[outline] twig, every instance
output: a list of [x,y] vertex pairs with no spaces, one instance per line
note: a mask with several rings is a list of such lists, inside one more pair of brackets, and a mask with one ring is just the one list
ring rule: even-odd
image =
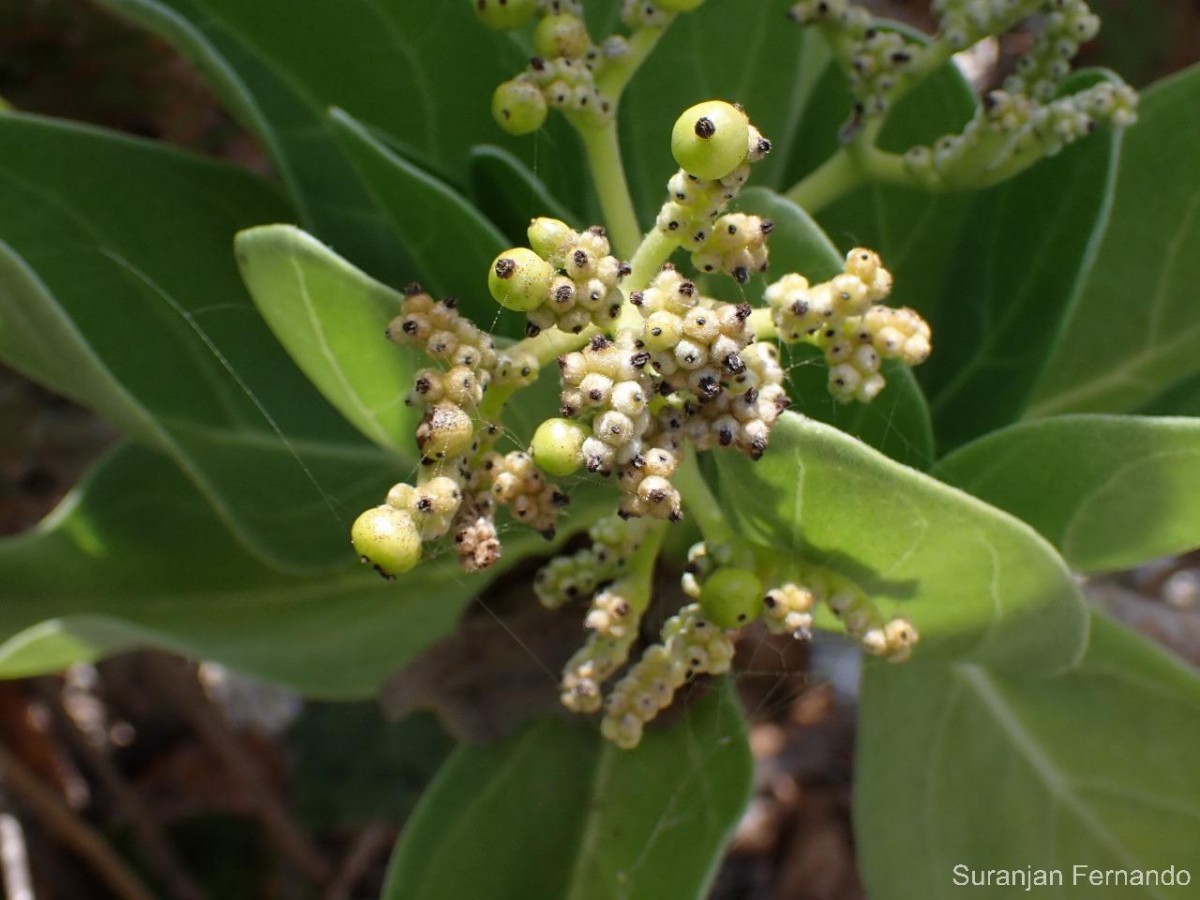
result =
[[109,754],[94,744],[64,708],[61,687],[50,679],[41,679],[38,684],[39,691],[59,727],[59,732],[91,769],[115,803],[123,818],[129,823],[144,858],[163,880],[169,893],[178,900],[206,900],[206,895],[193,879],[138,794],[121,775]]
[[195,666],[164,655],[154,655],[152,665],[160,671],[163,686],[178,705],[204,743],[216,754],[239,785],[248,794],[269,839],[306,879],[317,884],[325,884],[331,877],[330,866],[304,833],[291,819],[283,806],[266,782],[258,767],[246,752],[224,717],[205,694],[197,678]]
[[369,865],[379,852],[384,849],[393,841],[395,829],[387,823],[380,821],[375,821],[370,823],[359,833],[347,852],[334,878],[324,896],[324,900],[351,900],[355,886],[361,881]]
[[11,813],[6,810],[6,802],[0,809],[0,863],[3,869],[3,883],[7,900],[35,900],[24,833],[19,820]]
[[126,900],[155,900],[153,894],[100,834],[82,819],[53,791],[49,788],[21,761],[5,746],[0,743],[0,770],[7,785],[39,819],[47,830],[72,849],[86,862],[117,896]]

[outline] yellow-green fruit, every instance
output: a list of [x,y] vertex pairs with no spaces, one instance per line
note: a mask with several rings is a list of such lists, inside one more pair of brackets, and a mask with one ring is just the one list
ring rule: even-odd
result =
[[528,20],[537,8],[537,0],[471,0],[477,18],[483,25],[494,30],[504,31],[516,28]]
[[387,505],[383,505],[364,511],[352,525],[351,538],[356,553],[367,563],[373,566],[384,576],[391,577],[407,572],[416,566],[421,556],[421,542],[419,530],[409,513]]
[[683,321],[681,317],[665,310],[658,310],[649,316],[644,324],[643,340],[646,346],[652,351],[662,351],[674,348],[683,335]]
[[532,220],[527,230],[527,234],[532,250],[547,261],[561,260],[567,248],[577,238],[574,230],[562,220],[546,217],[539,217]]
[[497,123],[510,134],[521,135],[536,131],[544,123],[547,113],[547,105],[541,89],[529,80],[515,79],[500,84],[494,92],[491,107],[492,114]]
[[736,568],[722,568],[713,573],[704,583],[701,589],[700,604],[705,617],[721,628],[738,628],[748,624],[758,616],[762,608],[763,585],[755,573],[746,569]]
[[540,20],[533,34],[534,47],[538,54],[546,58],[553,59],[561,57],[576,59],[584,56],[588,49],[589,39],[585,23],[576,16],[568,14],[546,16]]
[[674,158],[685,171],[701,179],[713,180],[723,178],[730,174],[746,160],[748,154],[749,122],[745,114],[738,108],[724,101],[705,101],[689,108],[677,120],[672,130],[671,147]]
[[416,437],[419,448],[426,459],[443,459],[462,455],[470,449],[474,436],[474,428],[470,418],[460,407],[449,403],[439,403],[430,408],[426,413],[416,431]]
[[502,253],[494,260],[488,276],[488,287],[494,299],[503,307],[517,311],[526,312],[539,306],[544,302],[555,274],[554,268],[531,249],[525,248],[513,248]]
[[534,434],[531,446],[531,454],[538,467],[549,474],[560,477],[570,475],[579,469],[582,463],[582,445],[590,434],[590,429],[574,421],[564,418],[551,418],[541,423]]

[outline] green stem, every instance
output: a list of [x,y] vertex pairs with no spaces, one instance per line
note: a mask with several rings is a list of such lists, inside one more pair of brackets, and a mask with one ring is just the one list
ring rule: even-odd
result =
[[620,98],[625,88],[655,46],[665,30],[664,26],[660,28],[640,28],[629,37],[625,55],[604,63],[596,77],[596,89],[612,103],[611,117],[599,125],[571,115],[567,116],[581,137],[607,229],[618,256],[628,258],[639,244],[641,236],[620,153],[617,119]]
[[658,273],[662,266],[679,245],[678,240],[655,228],[645,235],[630,261],[631,273],[626,278],[624,284],[629,291],[644,290]]
[[582,140],[608,234],[618,257],[627,258],[638,245],[641,234],[628,186],[621,157],[614,109],[614,118],[599,125],[576,125]]
[[864,183],[866,179],[866,174],[856,159],[845,147],[841,147],[821,165],[785,192],[785,197],[811,214],[823,209],[835,200]]
[[811,214],[820,211],[844,195],[870,181],[914,186],[920,183],[905,168],[903,157],[857,141],[840,148],[819,167],[785,192],[787,198]]
[[631,34],[627,41],[627,51],[623,56],[607,61],[596,76],[596,85],[599,91],[614,104],[614,109],[624,89],[655,46],[670,23],[659,27],[642,27]]
[[644,613],[649,604],[653,591],[653,576],[656,562],[669,525],[666,521],[655,521],[646,527],[641,543],[631,558],[626,574],[621,579],[627,586],[626,600],[639,618]]
[[[555,328],[545,330],[533,337],[523,339],[504,352],[514,355],[518,353],[531,353],[537,360],[540,368],[553,362],[561,355],[581,348],[600,330],[594,326],[590,326],[577,334],[559,331]],[[507,403],[513,395],[523,388],[517,385],[493,385],[488,388],[478,409],[479,417],[485,421],[494,421],[500,418]]]
[[689,447],[672,479],[683,498],[687,512],[693,517],[705,540],[711,542],[733,542],[736,536],[731,526],[722,514],[717,501],[709,489],[699,469],[694,450]]

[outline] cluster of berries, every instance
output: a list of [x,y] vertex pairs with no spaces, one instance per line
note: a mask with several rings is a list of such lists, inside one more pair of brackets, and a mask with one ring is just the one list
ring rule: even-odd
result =
[[537,360],[530,353],[498,353],[491,337],[459,314],[453,296],[438,301],[415,285],[409,286],[399,315],[388,325],[387,336],[398,343],[419,348],[441,366],[418,369],[406,402],[425,409],[415,435],[423,459],[417,486],[399,482],[389,491],[385,503],[364,513],[353,525],[352,541],[363,557],[389,578],[412,569],[421,558],[422,544],[453,534],[461,565],[470,572],[488,567],[500,557],[500,546],[494,517],[496,506],[507,506],[514,517],[550,538],[554,533],[558,508],[567,502],[567,496],[551,485],[526,452],[502,454],[491,451],[500,427],[477,416],[478,408],[490,383],[528,384],[537,377]]
[[911,367],[926,361],[931,351],[929,325],[910,308],[893,308],[880,304],[891,292],[892,276],[881,264],[877,253],[860,247],[848,252],[842,273],[827,281],[812,286],[802,275],[789,274],[767,287],[764,296],[770,306],[780,339],[786,342],[805,342],[821,348],[830,367],[828,388],[838,401],[871,401],[886,385],[880,369],[883,359],[898,359]]
[[578,233],[558,219],[538,218],[532,221],[527,231],[530,247],[510,248],[494,260],[489,276],[489,288],[495,300],[504,307],[525,313],[527,317],[526,333],[531,337],[552,326],[565,333],[578,334],[591,325],[604,329],[612,328],[620,313],[625,298],[617,286],[620,279],[629,273],[629,266],[611,255],[604,228],[597,226]]
[[1105,80],[1072,94],[1041,103],[1022,93],[996,90],[986,94],[980,107],[961,133],[939,137],[932,146],[916,146],[905,152],[904,161],[909,173],[919,181],[932,187],[983,186],[1005,179],[1044,157],[1054,156],[1067,146],[1094,132],[1098,126],[1127,127],[1136,121],[1137,93],[1124,82]]
[[790,8],[789,17],[803,26],[815,26],[821,29],[846,74],[854,101],[852,125],[856,125],[869,118],[881,116],[891,108],[895,93],[911,83],[911,76],[917,73],[927,49],[896,31],[879,28],[868,11],[846,0],[803,0]]
[[[758,459],[766,449],[772,427],[789,403],[776,344],[755,339],[750,304],[718,302],[663,259],[679,244],[692,250],[695,266],[705,273],[724,272],[743,283],[766,267],[770,221],[724,209],[748,178],[749,164],[770,148],[740,109],[714,100],[684,112],[673,131],[672,150],[682,169],[671,180],[671,198],[644,245],[652,261],[635,256],[640,290],[632,289],[633,268],[613,256],[603,228],[577,231],[557,219],[535,218],[528,229],[529,247],[510,248],[493,261],[487,284],[498,304],[527,315],[526,340],[501,351],[487,334],[459,316],[453,297],[439,301],[413,286],[387,333],[397,342],[423,351],[434,363],[417,371],[407,402],[424,410],[416,435],[423,462],[417,484],[394,485],[384,504],[361,515],[351,535],[362,556],[390,577],[414,567],[424,543],[452,535],[465,569],[484,569],[500,557],[495,512],[505,506],[514,518],[551,537],[566,496],[547,479],[586,471],[614,478],[622,492],[617,513],[591,528],[592,546],[549,563],[537,576],[534,589],[547,607],[589,597],[586,644],[565,664],[560,699],[572,711],[605,713],[602,730],[623,747],[637,744],[643,728],[687,680],[700,673],[721,673],[731,665],[734,631],[765,615],[770,628],[807,635],[817,590],[786,584],[765,592],[753,560],[722,549],[694,553],[683,587],[697,600],[666,622],[660,637],[604,700],[602,685],[627,663],[646,607],[662,523],[683,518],[683,499],[673,480],[689,444],[699,450],[730,446]],[[886,356],[919,363],[929,352],[929,330],[915,313],[878,305],[891,289],[891,277],[871,251],[855,250],[839,277],[812,287],[801,275],[787,275],[765,292],[774,328],[784,340],[806,340],[823,348],[835,371],[830,380],[838,397],[871,399],[882,385],[877,360]],[[495,417],[512,390],[534,382],[541,364],[556,356],[561,376],[560,413],[537,427],[528,451],[498,452]],[[875,652],[895,653],[910,632],[880,621],[858,597],[842,591],[829,605],[845,613],[848,630]],[[541,30],[557,17],[576,15],[563,4],[542,6]],[[847,388],[851,369],[863,385]]]
[[753,272],[764,271],[768,262],[765,241],[772,224],[756,217],[721,215],[749,179],[750,164],[763,159],[772,147],[738,107],[719,101],[708,101],[689,108],[678,119],[672,133],[672,151],[681,168],[668,180],[668,197],[655,220],[658,230],[692,252],[693,260],[702,271],[726,271],[743,284]]
[[588,531],[592,544],[570,555],[553,559],[540,570],[535,578],[535,591],[543,606],[555,608],[575,599],[590,596],[591,602],[584,623],[589,632],[587,641],[564,666],[560,689],[563,705],[575,712],[595,712],[601,707],[601,685],[627,661],[630,650],[637,637],[641,616],[649,597],[648,586],[629,570],[631,561],[641,548],[652,526],[650,521],[612,516],[600,520]]
[[[629,40],[615,33],[598,44],[591,39],[579,0],[473,0],[476,16],[485,26],[498,30],[513,30],[536,18],[531,41],[536,52],[523,72],[496,87],[492,101],[492,114],[500,126],[512,134],[524,134],[540,129],[550,108],[560,109],[580,125],[597,125],[612,119],[616,99],[605,94],[598,82],[608,67],[623,65],[630,53]],[[703,0],[644,0],[622,3],[621,20],[632,29],[664,29],[677,12],[688,11],[700,5]]]
[[1007,179],[1042,158],[1052,156],[1102,125],[1126,127],[1136,119],[1137,93],[1115,77],[1066,96],[1058,96],[1079,47],[1096,36],[1101,23],[1084,0],[935,0],[932,7],[941,27],[934,44],[924,48],[895,32],[879,27],[868,12],[846,0],[804,0],[792,7],[791,16],[802,24],[820,27],[846,72],[856,103],[851,124],[886,113],[896,97],[929,71],[929,65],[988,36],[1004,34],[1025,20],[1031,23],[1034,32],[1030,49],[1017,61],[1016,71],[1005,79],[1002,90],[990,91],[962,133],[942,136],[930,146],[914,146],[905,153],[904,162],[910,174],[931,188],[982,187]]
[[708,620],[698,604],[688,604],[666,621],[662,629],[660,642],[646,649],[639,660],[613,688],[605,702],[601,730],[602,735],[624,749],[631,749],[640,743],[644,726],[672,703],[675,693],[692,678],[700,674],[722,674],[730,669],[735,649],[731,634]]

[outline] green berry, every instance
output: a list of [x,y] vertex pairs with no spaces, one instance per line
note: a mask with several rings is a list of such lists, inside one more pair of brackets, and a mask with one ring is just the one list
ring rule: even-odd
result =
[[583,57],[588,49],[590,42],[586,26],[583,20],[574,15],[562,14],[546,16],[540,20],[533,34],[533,41],[536,52],[541,56],[550,59],[564,58],[577,59]]
[[502,253],[494,260],[488,276],[488,287],[494,299],[505,308],[526,313],[544,303],[555,274],[554,268],[536,253],[528,248],[513,248]]
[[407,572],[416,566],[421,556],[421,541],[418,528],[408,512],[387,505],[383,505],[365,511],[355,521],[351,530],[351,539],[355,550],[364,562],[374,566],[384,577],[392,577]]
[[713,180],[722,178],[732,173],[746,160],[748,154],[749,124],[747,117],[740,109],[726,102],[713,100],[698,104],[685,111],[677,120],[672,130],[671,147],[674,158],[685,171],[701,179]]
[[673,349],[682,337],[683,333],[683,321],[680,316],[666,310],[659,310],[650,314],[645,323],[644,328],[643,341],[651,351],[663,351]]
[[505,31],[515,29],[528,20],[537,8],[537,0],[473,0],[472,4],[477,18],[485,26],[496,31]]
[[546,260],[553,261],[557,258],[561,260],[568,247],[573,244],[578,236],[570,226],[560,220],[547,217],[540,217],[532,220],[526,233],[533,251]]
[[474,436],[474,428],[470,418],[460,407],[450,403],[438,403],[428,410],[417,429],[416,440],[425,459],[442,459],[462,455],[470,449]]
[[491,108],[494,119],[505,131],[515,135],[523,135],[537,130],[544,123],[547,113],[547,105],[541,89],[529,80],[515,79],[499,84],[493,95]]
[[747,569],[735,568],[722,568],[713,573],[704,583],[701,589],[700,605],[705,617],[721,628],[738,628],[748,624],[757,617],[762,607],[763,586],[757,575]]
[[562,477],[574,473],[581,465],[583,460],[582,451],[583,443],[590,434],[589,429],[585,426],[566,418],[551,418],[541,423],[534,434],[531,446],[531,453],[535,462],[539,468],[551,475]]

